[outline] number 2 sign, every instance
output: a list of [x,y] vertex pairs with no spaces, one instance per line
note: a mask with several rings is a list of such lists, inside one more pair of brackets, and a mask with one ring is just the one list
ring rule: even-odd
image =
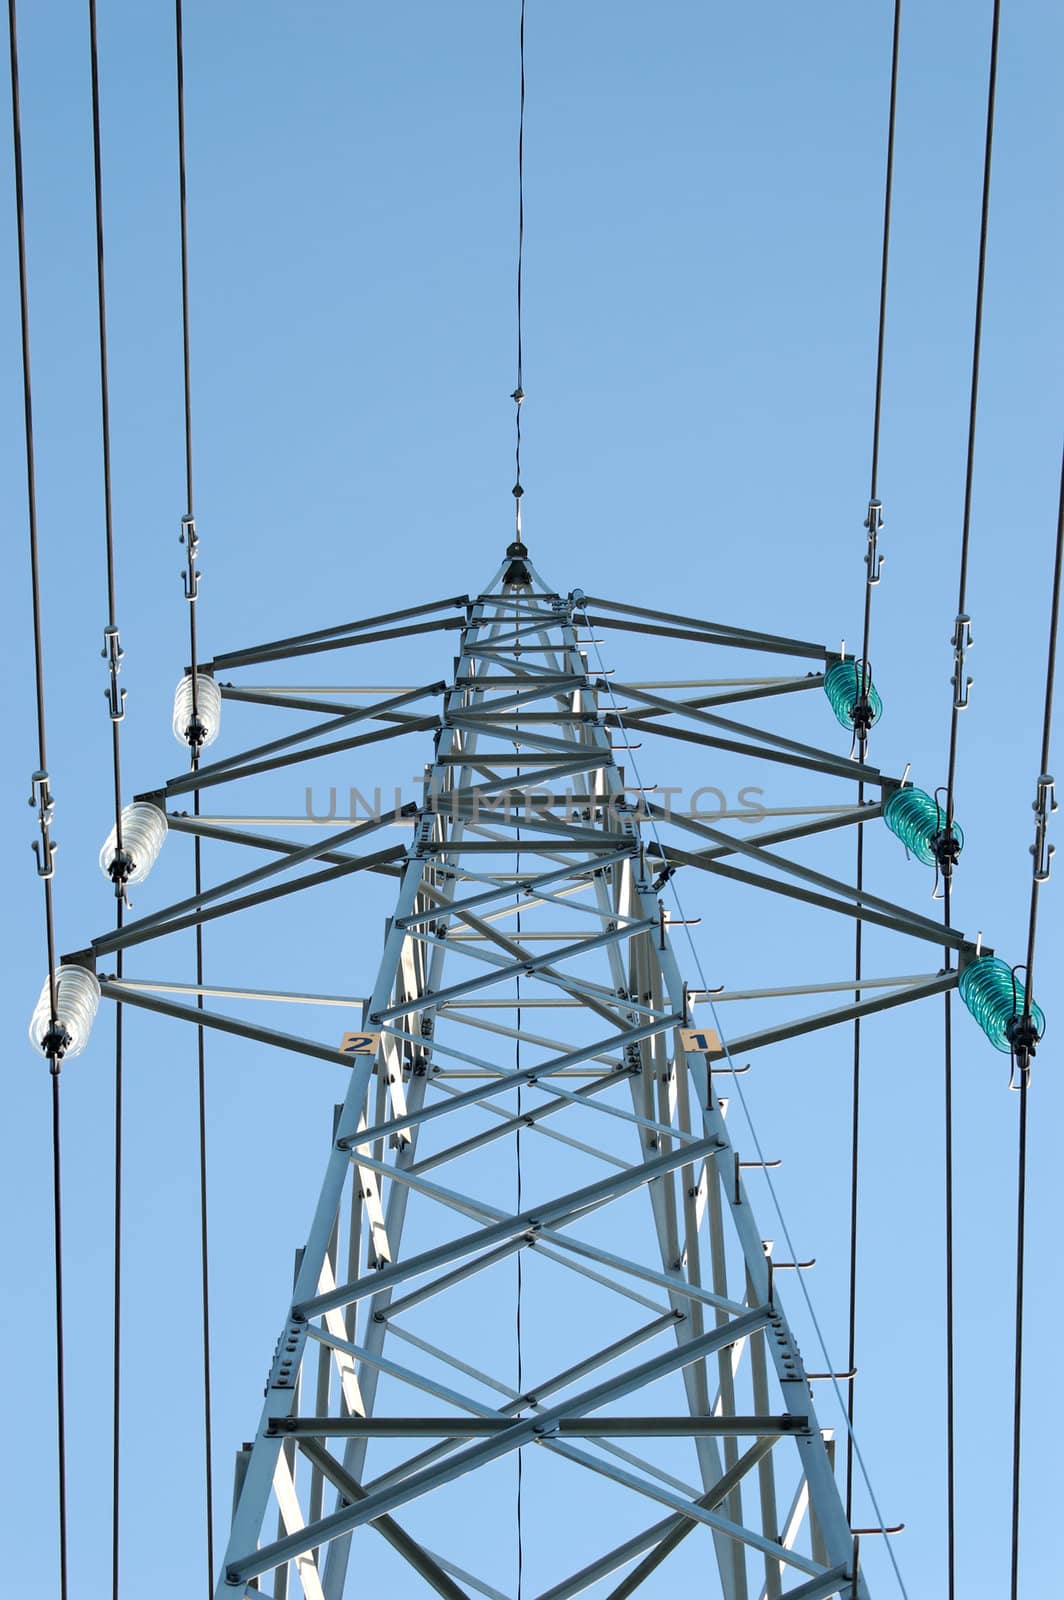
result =
[[379,1044],[380,1038],[380,1032],[360,1032],[348,1031],[343,1036],[339,1047],[342,1055],[371,1056],[375,1054]]

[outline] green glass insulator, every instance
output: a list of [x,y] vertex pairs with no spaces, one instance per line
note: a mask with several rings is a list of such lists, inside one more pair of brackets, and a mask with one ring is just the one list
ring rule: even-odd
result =
[[[1009,1054],[1012,1048],[1012,1030],[1024,1013],[1026,998],[1025,988],[1005,961],[997,957],[983,956],[972,961],[961,974],[958,987],[964,1004],[996,1049]],[[1041,1039],[1045,1030],[1045,1017],[1040,1007],[1031,1001],[1031,1017],[1037,1039]]]
[[834,664],[825,675],[823,687],[840,725],[849,729],[856,728],[859,718],[862,692],[869,708],[863,725],[870,727],[879,721],[883,707],[881,698],[873,684],[870,671],[865,663],[851,659],[844,659]]
[[[909,852],[925,865],[935,866],[939,859],[936,853],[936,842],[946,831],[946,814],[938,801],[919,788],[907,786],[896,791],[885,804],[883,816],[887,826],[901,841]],[[954,855],[959,854],[964,842],[963,831],[954,820],[951,831],[956,847]]]

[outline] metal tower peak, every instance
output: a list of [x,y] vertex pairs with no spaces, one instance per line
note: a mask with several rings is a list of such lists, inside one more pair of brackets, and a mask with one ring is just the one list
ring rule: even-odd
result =
[[503,578],[503,587],[524,588],[531,589],[533,581],[532,574],[527,563],[528,549],[520,538],[517,538],[508,545],[506,553],[509,563]]

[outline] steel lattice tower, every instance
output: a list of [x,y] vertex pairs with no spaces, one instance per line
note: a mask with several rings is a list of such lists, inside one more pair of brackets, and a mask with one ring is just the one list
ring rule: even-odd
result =
[[[453,677],[361,706],[223,685],[225,698],[330,714],[307,729],[205,765],[146,796],[160,805],[248,775],[420,730],[435,739],[422,802],[341,829],[310,846],[169,811],[170,828],[267,851],[267,863],[103,937],[73,959],[95,967],[111,952],[288,893],[293,940],[315,885],[372,870],[398,879],[379,966],[359,1027],[334,1046],[281,1033],[100,975],[107,997],[350,1067],[349,1085],[328,1140],[324,1177],[269,1373],[258,1434],[239,1456],[234,1515],[216,1595],[355,1594],[364,1542],[382,1537],[408,1566],[405,1593],[498,1594],[478,1573],[478,1486],[493,1464],[533,1444],[565,1497],[590,1472],[624,1504],[623,1538],[592,1521],[538,1600],[661,1592],[671,1552],[690,1535],[705,1542],[706,1593],[732,1600],[868,1595],[809,1382],[725,1119],[731,1057],[712,1030],[699,1029],[660,893],[678,868],[703,870],[957,951],[956,967],[885,984],[868,978],[846,1004],[732,1041],[735,1054],[949,989],[975,951],[958,933],[780,854],[786,841],[877,817],[899,782],[854,761],[720,715],[720,706],[817,687],[836,654],[815,644],[550,590],[517,541],[484,592],[215,657],[209,674],[450,626],[461,632]],[[651,731],[868,786],[879,799],[741,838],[626,791],[612,742],[617,730]],[[678,699],[607,681],[589,665],[580,630],[590,623],[817,664],[814,670]],[[562,1298],[571,1287],[589,1309],[561,1346],[530,1322],[515,1385],[511,1313],[515,1257]],[[499,1190],[496,1155],[533,1130],[557,1157],[528,1170],[520,1205]],[[449,1548],[431,1549],[409,1526],[423,1495],[447,1496]],[[364,847],[364,838],[394,825],[413,828],[410,844]]]

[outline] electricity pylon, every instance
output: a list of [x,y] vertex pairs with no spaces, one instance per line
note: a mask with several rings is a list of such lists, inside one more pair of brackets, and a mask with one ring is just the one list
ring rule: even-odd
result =
[[[836,655],[814,644],[549,590],[517,541],[484,592],[219,656],[204,669],[209,675],[435,629],[461,630],[453,677],[357,706],[306,691],[221,687],[224,699],[332,713],[307,729],[205,765],[145,797],[162,806],[188,793],[421,729],[435,738],[422,801],[339,829],[311,846],[171,811],[170,828],[268,851],[267,864],[96,940],[82,963],[285,893],[295,940],[315,886],[371,870],[398,880],[378,970],[358,1023],[333,1044],[290,1035],[168,998],[131,978],[101,978],[104,996],[349,1067],[348,1087],[328,1138],[324,1177],[272,1362],[257,1434],[238,1456],[234,1518],[215,1594],[286,1596],[294,1584],[311,1600],[356,1594],[367,1541],[386,1541],[406,1571],[401,1594],[501,1595],[483,1569],[499,1537],[499,1461],[535,1458],[536,1489],[555,1509],[526,1522],[538,1566],[551,1575],[538,1600],[659,1592],[672,1552],[689,1537],[703,1541],[704,1593],[734,1600],[870,1595],[835,1479],[832,1438],[816,1419],[812,1386],[778,1291],[778,1266],[755,1218],[726,1116],[733,1055],[949,989],[974,952],[959,933],[781,855],[780,844],[845,824],[874,821],[898,782],[830,752],[721,716],[720,705],[816,688]],[[955,968],[886,982],[867,979],[846,1004],[732,1041],[698,1025],[660,893],[681,868],[712,873],[957,951]],[[743,838],[626,788],[611,739],[650,731],[868,786],[878,797]],[[588,663],[583,627],[615,627],[817,663],[803,675],[727,683],[685,699],[608,681]],[[367,835],[405,825],[412,842],[365,849]],[[525,1323],[514,1337],[515,1264],[524,1269]]]

